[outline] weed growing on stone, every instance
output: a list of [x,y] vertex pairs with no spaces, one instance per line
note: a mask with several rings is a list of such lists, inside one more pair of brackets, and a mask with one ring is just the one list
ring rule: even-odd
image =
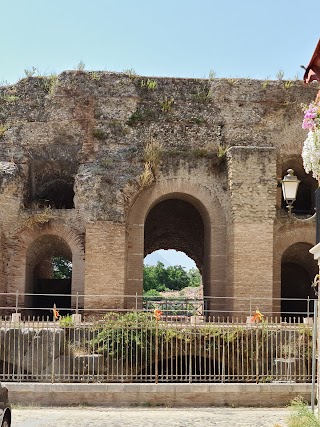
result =
[[212,95],[209,87],[205,84],[199,88],[195,94],[194,92],[193,99],[194,101],[199,102],[204,104],[210,101]]
[[199,116],[193,116],[195,117],[191,117],[189,121],[192,123],[198,124],[199,125],[205,123],[205,119],[203,117]]
[[[50,220],[54,218],[54,215],[53,215],[51,206],[48,206],[39,212],[36,212],[27,218],[25,225],[29,228],[33,228],[36,227],[40,228],[45,224],[49,222]],[[38,206],[34,206],[34,210],[35,210],[40,207],[38,207]]]
[[19,97],[15,95],[3,94],[0,96],[0,100],[3,100],[5,102],[12,103],[16,102],[19,98]]
[[146,80],[141,80],[140,86],[142,87],[140,88],[146,88],[148,90],[155,90],[157,87],[157,81],[155,80],[148,79]]
[[276,74],[277,79],[280,81],[282,81],[284,77],[284,73],[283,70],[279,70]]
[[134,69],[132,68],[128,69],[123,70],[123,74],[127,75],[130,79],[135,80],[138,76],[138,75]]
[[138,182],[140,187],[142,189],[147,187],[151,185],[154,180],[154,177],[151,165],[149,162],[145,162],[143,171],[139,176]]
[[149,164],[153,172],[155,172],[161,160],[163,152],[163,144],[156,140],[152,140],[145,145],[144,150],[143,157],[145,162]]
[[8,126],[6,125],[0,124],[0,138],[3,136],[8,129]]
[[39,73],[37,68],[33,66],[29,69],[24,69],[24,73],[27,78],[30,77],[32,77]]
[[89,75],[92,80],[96,80],[97,81],[101,79],[101,75],[97,72],[90,72]]
[[164,100],[161,102],[160,103],[161,108],[162,112],[166,113],[170,113],[172,110],[174,102],[174,98],[169,98],[166,96]]
[[218,158],[222,158],[225,157],[227,151],[229,147],[227,146],[223,146],[219,144],[217,147],[217,156]]
[[106,138],[106,133],[103,129],[99,128],[97,128],[93,130],[93,136],[96,138],[101,140]]
[[293,82],[289,80],[287,82],[286,80],[283,84],[283,85],[285,89],[289,89],[293,86]]
[[54,73],[52,73],[47,77],[43,77],[42,80],[42,85],[46,93],[47,93],[52,96],[58,83],[58,75]]
[[77,64],[76,69],[76,71],[84,71],[85,69],[85,64],[82,60]]
[[215,71],[211,69],[209,72],[208,76],[209,80],[214,80],[212,79],[216,78],[216,73]]

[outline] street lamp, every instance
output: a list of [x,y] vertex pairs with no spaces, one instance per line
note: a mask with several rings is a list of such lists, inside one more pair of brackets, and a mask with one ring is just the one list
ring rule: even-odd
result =
[[287,171],[288,173],[284,177],[282,181],[281,180],[283,197],[287,205],[288,210],[289,212],[290,217],[292,214],[293,203],[296,199],[297,192],[300,181],[298,179],[294,174],[294,170],[292,169],[288,169]]
[[302,219],[296,217],[292,212],[293,204],[296,199],[297,192],[300,181],[294,174],[294,169],[287,169],[288,174],[281,180],[283,198],[287,204],[286,208],[287,207],[289,212],[289,216],[299,221],[303,221],[304,222],[316,219],[316,243],[320,243],[320,215],[317,215],[317,212],[320,212],[320,188],[319,186],[315,192],[315,213],[308,218]]

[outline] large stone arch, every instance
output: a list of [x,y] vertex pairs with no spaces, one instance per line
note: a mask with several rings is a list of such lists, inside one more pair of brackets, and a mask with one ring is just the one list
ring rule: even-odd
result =
[[[204,229],[204,264],[202,273],[204,288],[208,297],[226,296],[227,292],[226,287],[226,222],[224,212],[216,196],[203,186],[188,179],[179,179],[170,178],[157,181],[154,186],[144,191],[136,200],[129,212],[127,222],[127,265],[125,289],[125,295],[142,294],[143,282],[144,237],[145,222],[148,214],[157,204],[166,200],[180,200],[191,204],[198,212],[202,218]],[[224,304],[222,299],[211,303],[210,308],[224,308]]]
[[[273,278],[273,312],[278,315],[281,313],[281,264],[284,254],[290,247],[292,248],[299,243],[303,243],[312,247],[315,243],[315,229],[309,224],[301,222],[300,226],[292,227],[290,224],[277,231],[275,235],[274,257]],[[310,263],[313,258],[310,253]],[[313,261],[316,269],[316,261]]]
[[[69,250],[72,256],[72,275],[71,292],[74,296],[77,292],[82,296],[84,292],[84,265],[85,255],[83,237],[80,233],[67,227],[58,221],[51,221],[40,228],[36,227],[32,228],[26,228],[20,231],[18,235],[12,238],[12,246],[13,254],[7,270],[11,273],[11,279],[8,286],[8,293],[18,293],[23,295],[28,291],[27,287],[28,279],[27,275],[30,274],[30,269],[34,267],[33,265],[40,253],[34,242],[47,236],[47,241],[51,236],[53,240],[61,239],[62,245],[62,255],[66,255]],[[18,299],[21,306],[26,306],[27,300],[23,297]],[[72,297],[71,303],[73,308],[76,303],[76,298]],[[83,306],[83,296],[79,300],[79,304]]]

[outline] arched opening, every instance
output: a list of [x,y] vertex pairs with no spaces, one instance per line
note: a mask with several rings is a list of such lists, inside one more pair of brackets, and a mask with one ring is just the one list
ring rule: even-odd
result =
[[42,208],[50,205],[53,209],[70,209],[74,208],[74,186],[77,164],[59,161],[39,161],[33,160],[29,166],[29,177],[28,184],[25,189],[25,203],[27,207],[37,207]]
[[74,208],[74,192],[73,187],[74,183],[72,179],[68,181],[64,179],[55,179],[48,182],[43,183],[38,190],[34,197],[34,201],[42,206],[50,206],[55,209],[70,209]]
[[281,264],[281,309],[282,317],[296,317],[301,318],[313,313],[313,302],[307,299],[315,299],[315,294],[311,284],[314,277],[317,273],[317,266],[309,252],[311,245],[303,242],[299,242],[287,248],[282,257]]
[[52,310],[54,303],[63,315],[70,311],[71,303],[72,257],[72,252],[68,245],[62,238],[55,235],[43,235],[34,241],[29,247],[27,251],[26,274],[26,293],[30,294],[26,299],[26,305],[32,308],[31,313],[34,316],[47,316],[52,317]]
[[[205,273],[205,229],[203,220],[201,215],[195,206],[188,201],[175,198],[170,198],[159,202],[150,210],[145,220],[144,235],[144,257],[159,250],[173,250],[182,252],[193,261],[201,276]],[[162,268],[162,278],[163,292],[168,287],[170,291],[180,291],[191,283],[192,278],[189,273],[181,266],[168,266],[166,269]],[[203,296],[206,290],[201,290],[201,296],[198,292],[199,301],[198,308],[192,306],[185,302],[185,310],[179,309],[171,304],[170,307],[163,307],[168,314],[177,314],[177,309],[181,315],[203,314]],[[173,297],[180,298],[179,292],[177,295],[166,295],[172,299]],[[146,277],[143,282],[146,284]],[[207,295],[209,294],[209,290],[207,290]],[[171,276],[171,281],[168,276]]]
[[170,249],[168,250],[161,249],[151,253],[145,257],[144,262],[143,289],[144,305],[149,311],[159,305],[164,315],[168,316],[173,315],[185,316],[198,315],[203,315],[204,311],[203,302],[203,294],[202,277],[194,261],[183,252]]
[[190,203],[184,200],[176,199],[166,199],[155,205],[150,211],[145,221],[144,236],[144,256],[160,249],[173,249],[183,252],[192,259],[194,260],[201,274],[204,266],[204,253],[205,249],[204,240],[204,225],[203,220],[198,210]]

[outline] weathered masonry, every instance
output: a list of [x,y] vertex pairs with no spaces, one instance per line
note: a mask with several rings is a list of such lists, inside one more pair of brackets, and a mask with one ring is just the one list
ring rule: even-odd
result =
[[[232,297],[215,299],[210,308],[242,312],[250,296],[259,298],[259,309],[268,312],[291,311],[294,307],[281,307],[280,297],[312,298],[310,284],[317,267],[308,251],[315,243],[314,223],[289,219],[283,205],[278,181],[291,166],[301,181],[296,207],[297,216],[313,212],[313,196],[317,182],[304,173],[300,153],[306,134],[301,128],[301,104],[314,99],[318,89],[317,84],[306,87],[301,82],[267,81],[236,79],[212,79],[145,78],[133,75],[78,71],[63,73],[57,77],[38,77],[23,79],[14,86],[0,87],[0,293],[26,293],[24,304],[29,307],[35,304],[35,293],[57,293],[86,295],[80,301],[83,308],[103,307],[130,308],[134,302],[128,295],[142,294],[143,257],[159,248],[181,250],[194,259],[202,274],[205,296]],[[72,262],[72,280],[53,283],[50,259],[58,255]],[[1,307],[11,303],[12,296],[2,297]],[[74,306],[73,296],[69,302]],[[296,306],[295,310],[306,310]]]

